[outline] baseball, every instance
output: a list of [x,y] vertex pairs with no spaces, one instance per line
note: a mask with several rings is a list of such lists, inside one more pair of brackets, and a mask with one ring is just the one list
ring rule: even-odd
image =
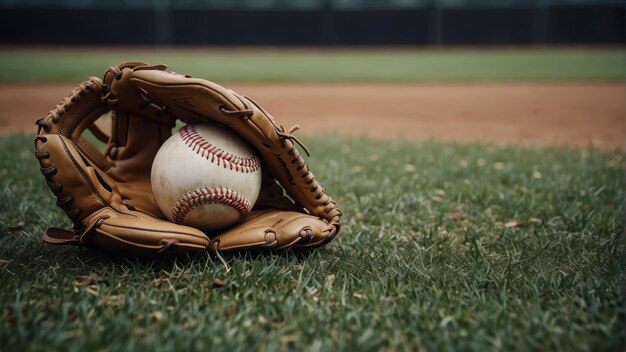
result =
[[236,223],[251,210],[259,194],[261,186],[261,176],[260,161],[253,148],[238,135],[226,127],[211,124],[193,125],[189,124],[183,127],[163,144],[154,159],[151,171],[151,185],[157,204],[166,217],[172,222],[194,227],[203,230],[216,230]]

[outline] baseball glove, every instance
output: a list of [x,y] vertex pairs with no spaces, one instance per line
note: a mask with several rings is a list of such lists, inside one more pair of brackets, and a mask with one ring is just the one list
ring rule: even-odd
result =
[[[120,254],[147,255],[162,253],[185,253],[209,250],[216,251],[230,251],[269,248],[278,249],[290,247],[318,247],[331,241],[338,232],[341,213],[312,174],[296,146],[306,149],[292,134],[298,127],[286,130],[275,122],[273,117],[252,100],[212,82],[166,71],[166,66],[132,62],[110,67],[102,80],[93,77],[84,82],[44,117],[36,121],[35,154],[48,185],[57,198],[57,203],[74,223],[73,231],[49,227],[42,236],[47,243],[85,245]],[[186,123],[217,123],[231,128],[256,149],[262,162],[263,178],[261,191],[254,209],[232,227],[213,233],[205,233],[197,229],[167,221],[157,205],[151,189],[150,174],[152,162],[159,148],[170,135],[178,118]],[[112,125],[110,137],[93,122],[109,112]],[[102,152],[82,135],[87,129],[107,146]]]

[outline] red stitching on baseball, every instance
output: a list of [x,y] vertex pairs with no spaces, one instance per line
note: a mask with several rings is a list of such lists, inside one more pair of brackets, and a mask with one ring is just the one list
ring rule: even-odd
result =
[[177,200],[174,206],[173,213],[173,222],[179,224],[183,224],[185,218],[194,207],[205,204],[220,204],[232,207],[243,217],[252,209],[252,205],[249,200],[237,192],[225,187],[211,188],[203,187],[187,193]]
[[249,173],[257,171],[260,167],[260,159],[255,155],[249,158],[238,156],[228,153],[213,145],[203,137],[199,133],[193,125],[187,125],[179,130],[179,134],[184,143],[199,155],[212,162],[216,162],[218,165],[222,164],[224,168],[244,173]]

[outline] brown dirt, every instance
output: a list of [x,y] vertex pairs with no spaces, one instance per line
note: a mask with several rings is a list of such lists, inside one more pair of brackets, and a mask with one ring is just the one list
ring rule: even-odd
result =
[[[377,138],[430,139],[461,142],[484,141],[504,145],[538,146],[555,145],[574,147],[592,146],[604,149],[621,148],[624,142],[626,127],[624,120],[626,109],[625,89],[622,83],[506,83],[448,84],[239,84],[227,84],[238,92],[252,97],[274,115],[287,128],[298,123],[302,128],[302,133],[310,134],[331,132],[351,136],[363,135]],[[34,131],[34,120],[44,114],[72,89],[74,85],[56,84],[52,85],[22,85],[0,86],[0,134]]]

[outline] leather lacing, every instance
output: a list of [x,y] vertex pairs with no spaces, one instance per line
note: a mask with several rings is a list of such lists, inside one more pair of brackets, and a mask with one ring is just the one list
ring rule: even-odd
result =
[[[51,123],[55,125],[67,110],[68,112],[78,100],[82,96],[92,89],[92,82],[88,81],[80,84],[51,111],[44,117],[37,120],[35,124],[39,127],[38,134],[41,134],[42,129],[46,132],[51,131]],[[40,170],[42,174],[46,179],[49,187],[53,193],[57,198],[57,205],[65,211],[69,218],[73,220],[76,224],[76,219],[81,211],[76,208],[70,208],[74,200],[70,195],[62,194],[63,188],[61,183],[52,181],[52,177],[58,173],[56,165],[52,164],[48,166],[41,166]],[[36,150],[34,154],[41,164],[43,160],[50,159],[50,153],[44,150]],[[37,142],[47,143],[48,139],[44,136],[39,135],[35,137],[35,148],[37,149]]]
[[46,132],[48,132],[50,131],[50,127],[49,123],[46,119],[45,117],[37,120],[36,120],[35,124],[41,128]]
[[96,228],[100,227],[104,221],[105,220],[110,218],[110,216],[108,215],[100,215],[90,221],[88,226],[79,231],[75,231],[75,233],[80,233],[78,240],[80,244],[84,243],[84,237],[92,233],[93,229]]
[[294,145],[296,144],[301,147],[308,157],[310,157],[310,153],[308,149],[293,133],[301,128],[296,124],[286,131],[282,125],[280,126],[276,125],[276,124],[271,116],[265,109],[255,102],[252,98],[246,96],[244,97],[248,100],[264,114],[272,124],[281,140],[283,148],[286,144],[286,140],[290,140]]
[[[92,89],[92,83],[89,81],[82,83],[77,87],[66,97],[51,111],[47,114],[51,117],[52,122],[56,124],[60,118],[65,112],[70,111],[73,106],[78,100],[82,96]],[[39,119],[36,123],[37,125],[42,126],[44,130],[49,131],[49,127],[47,119],[45,120]]]
[[220,105],[219,108],[220,112],[226,117],[231,118],[239,118],[243,120],[248,120],[253,114],[253,113],[252,109],[238,110],[230,110],[226,109],[224,105]]
[[46,132],[50,132],[50,122],[56,124],[64,113],[70,110],[77,100],[87,92],[91,90],[92,86],[92,82],[83,82],[77,87],[66,97],[51,111],[50,111],[46,117],[39,118],[35,123],[39,128],[38,134],[42,129]]
[[[314,193],[314,198],[319,201],[325,196],[327,198],[322,204],[326,213],[334,209],[338,213],[330,221],[331,224],[338,224],[338,218],[343,214],[335,207],[335,203],[330,196],[325,194],[325,190],[313,176],[303,158],[296,150],[296,145],[300,146],[306,155],[310,157],[310,153],[308,149],[293,133],[301,128],[299,125],[295,125],[286,131],[282,125],[277,125],[269,113],[265,111],[262,107],[249,97],[244,97],[257,107],[268,119],[273,125],[281,141],[281,144],[284,149],[287,140],[291,141],[292,145],[287,154],[293,157],[290,161],[300,173],[300,178],[304,180],[305,185],[311,185],[309,192]],[[240,118],[247,122],[253,114],[252,109],[238,110],[228,110],[221,104],[219,108],[225,117]],[[336,233],[336,226],[331,226],[326,230],[332,234],[326,241],[330,241]],[[313,234],[309,228],[303,235],[303,240],[306,241]]]
[[142,102],[139,107],[142,110],[148,108],[146,107],[151,107],[156,110],[157,110],[157,115],[162,115],[170,111],[168,107],[164,105],[159,105],[154,102],[152,98],[149,97],[147,92],[146,92],[141,89],[139,89],[136,94],[141,97],[142,101]]
[[180,242],[179,241],[175,239],[162,239],[159,244],[161,246],[158,250],[157,253],[162,253],[168,250],[174,250],[176,244]]
[[286,140],[291,140],[294,145],[297,144],[301,147],[307,156],[310,157],[310,153],[308,149],[293,133],[301,128],[296,124],[286,131],[283,126],[279,126],[280,128],[276,131],[280,138],[282,142],[282,146],[285,148]]
[[[106,103],[113,104],[117,103],[120,99],[112,99],[111,97],[112,93],[111,88],[109,85],[103,84],[102,90],[101,101]],[[107,76],[109,72],[112,72],[115,80],[119,80],[121,79],[123,74],[121,70],[116,67],[112,66],[111,65],[105,74],[105,78]]]
[[[41,173],[45,178],[50,189],[57,198],[56,204],[65,211],[69,218],[74,221],[81,211],[77,208],[70,208],[70,207],[74,200],[70,195],[63,194],[63,185],[59,182],[53,182],[52,177],[57,174],[58,170],[54,164],[46,167],[42,166],[40,168]],[[50,153],[47,151],[36,151],[35,156],[41,163],[42,161],[50,158]],[[44,136],[38,136],[34,139],[45,144],[48,139]]]

